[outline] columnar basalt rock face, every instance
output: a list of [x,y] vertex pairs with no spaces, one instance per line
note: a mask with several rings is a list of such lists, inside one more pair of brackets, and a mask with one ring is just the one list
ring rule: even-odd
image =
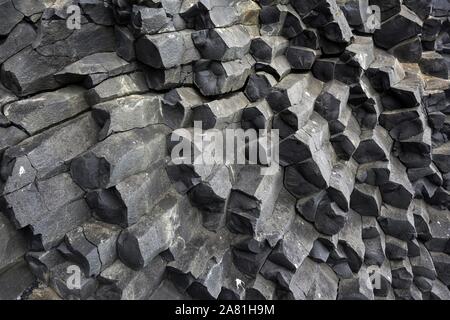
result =
[[[383,299],[450,299],[450,1],[444,0],[75,0],[0,0],[0,299]],[[224,132],[228,129],[279,129],[279,169],[266,176],[261,173],[262,165],[229,163],[181,164],[169,156],[176,146],[173,138],[179,138],[194,151],[201,150],[199,142],[185,134],[194,132],[194,121],[200,121],[207,132]],[[77,267],[80,271],[80,288],[69,287],[67,279]],[[80,17],[72,16],[70,5],[80,6]],[[243,154],[255,143],[257,136],[247,142]]]

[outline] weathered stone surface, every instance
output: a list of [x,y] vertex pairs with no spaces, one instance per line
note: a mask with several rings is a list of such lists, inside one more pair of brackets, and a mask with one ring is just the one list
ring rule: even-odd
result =
[[116,52],[118,56],[126,60],[126,61],[130,61],[134,60],[136,56],[134,44],[134,36],[128,28],[120,26],[115,26],[116,49]]
[[224,62],[201,60],[196,63],[194,67],[194,84],[204,96],[214,96],[233,92],[243,88],[247,80],[253,69],[254,61],[250,55],[245,55],[243,59]]
[[406,209],[400,209],[387,205],[383,205],[380,212],[380,216],[378,217],[378,221],[386,234],[404,240],[410,240],[416,237],[416,230],[415,230],[413,214],[410,208]]
[[296,216],[293,221],[289,230],[285,234],[282,240],[281,239],[268,257],[269,260],[294,272],[298,269],[308,255],[313,246],[318,234],[311,224],[304,220],[300,217]]
[[4,62],[15,54],[29,45],[33,42],[36,36],[36,33],[31,24],[25,23],[19,23],[11,32],[6,39],[0,46],[0,63]]
[[8,214],[18,228],[29,227],[31,234],[32,246],[38,248],[42,247],[47,248],[51,247],[57,243],[65,233],[87,220],[91,212],[82,198],[83,194],[82,190],[74,184],[67,172],[47,180],[39,181],[5,196],[5,204]]
[[382,199],[380,191],[377,187],[366,184],[356,184],[354,189],[351,195],[350,203],[350,207],[357,212],[364,216],[378,216],[381,208],[382,203]]
[[275,204],[272,214],[266,219],[261,222],[258,226],[256,230],[256,239],[261,241],[264,239],[268,242],[271,247],[274,247],[279,240],[283,238],[284,235],[288,230],[290,226],[295,218],[296,213],[295,208],[291,206],[293,198],[285,189],[282,189]]
[[[311,158],[314,153],[322,149],[325,145],[325,141],[329,139],[329,131],[327,122],[316,113],[313,114],[305,126],[301,128],[295,133],[280,142],[280,164],[283,166],[290,166],[288,165],[299,163]],[[331,162],[334,159],[322,159],[321,163]]]
[[25,129],[29,134],[33,135],[46,128],[71,118],[88,109],[89,107],[84,97],[84,90],[76,86],[68,87],[52,92],[40,94],[28,99],[21,100],[8,105],[4,109],[5,116],[13,123]]
[[151,214],[143,216],[138,222],[121,233],[118,239],[118,256],[123,262],[134,270],[138,270],[145,267],[160,253],[169,248],[171,242],[175,240],[175,232],[178,226],[176,221],[179,220],[179,210],[176,197],[169,195],[160,201],[152,210]]
[[446,63],[444,59],[440,54],[433,52],[427,52],[423,54],[419,63],[422,73],[445,79],[448,79],[448,68]]
[[[165,142],[165,138],[168,131],[167,127],[163,125],[151,125],[147,127],[135,129],[117,134],[111,136],[96,145],[91,149],[74,160],[71,165],[71,173],[77,183],[84,188],[90,189],[103,188],[108,188],[115,185],[124,179],[137,173],[145,171],[165,158],[165,153],[160,153],[156,154],[152,152],[154,147],[164,150]],[[127,141],[134,141],[128,144]]]
[[104,221],[108,223],[118,224],[122,226],[128,226],[136,223],[141,216],[149,213],[155,204],[163,197],[170,187],[170,182],[161,164],[154,164],[150,170],[131,176],[118,183],[113,189],[107,189],[110,193],[106,195],[93,193],[93,200],[96,215]]
[[136,32],[140,34],[153,34],[158,33],[168,27],[169,19],[166,14],[164,8],[151,8],[143,6],[134,5],[132,11],[131,15],[131,19],[132,25]]
[[86,87],[90,88],[96,85],[100,82],[110,77],[113,77],[125,73],[130,73],[136,69],[136,65],[128,62],[122,59],[114,52],[109,52],[105,53],[97,53],[83,58],[59,71],[55,76],[57,81],[64,84],[71,83],[81,83]]
[[[97,141],[97,134],[98,128],[90,113],[87,113],[73,120],[64,123],[51,129],[27,139],[6,151],[3,158],[2,174],[2,178],[5,182],[4,192],[11,192],[20,189],[33,181],[35,177],[42,178],[48,177],[56,173],[66,170],[71,160],[80,154],[85,151]],[[57,145],[57,150],[53,149]]]
[[284,37],[274,36],[262,36],[252,40],[250,49],[250,53],[257,62],[270,63],[277,57],[283,55],[287,48],[289,43]]
[[[59,71],[67,65],[93,53],[114,51],[114,37],[112,28],[105,27],[90,23],[85,24],[78,30],[73,31],[66,28],[66,21],[63,19],[59,20],[42,20],[41,32],[37,42],[33,43],[33,48],[29,46],[10,58],[2,65],[1,74],[2,82],[9,88],[19,95],[24,96],[41,91],[55,89],[61,86],[55,79],[54,74]],[[53,34],[58,27],[60,34]],[[51,59],[47,58],[51,55]]]
[[70,286],[68,281],[71,274],[69,271],[75,266],[69,262],[64,262],[64,263],[57,265],[51,269],[51,273],[50,286],[58,295],[64,299],[69,300],[84,300],[88,298],[93,294],[94,294],[97,287],[97,282],[95,278],[86,277],[81,273],[80,286],[76,287]]
[[365,268],[362,268],[359,272],[354,278],[350,279],[344,279],[339,282],[338,295],[337,299],[342,300],[373,300],[373,290],[372,285],[369,279],[369,275]]
[[291,67],[289,62],[286,57],[283,55],[275,58],[269,63],[257,62],[255,65],[255,70],[260,72],[261,71],[269,73],[273,75],[278,82],[288,75],[291,71]]
[[165,123],[165,119],[162,108],[162,96],[153,94],[148,94],[144,95],[133,95],[98,104],[93,107],[93,116],[101,128],[98,138],[102,140],[113,134],[127,131],[138,128],[144,128],[148,126]]
[[188,86],[194,84],[193,76],[193,69],[192,65],[184,65],[176,67],[169,69],[164,69],[146,68],[145,76],[148,87],[153,90],[166,90],[170,89],[177,88],[184,85]]
[[119,260],[102,272],[99,278],[99,287],[95,294],[96,298],[102,300],[142,300],[148,298],[158,286],[162,280],[162,279],[166,264],[162,258],[156,257],[147,267],[139,271],[135,271],[127,267]]
[[[450,212],[450,103],[450,44],[447,0],[138,0],[79,1],[0,0],[0,230],[0,279],[0,298],[19,299],[159,300],[334,299],[414,300],[449,299]],[[240,136],[234,142],[234,159],[221,159],[221,148],[212,150],[205,138],[213,134],[215,143],[224,138],[224,155],[228,155],[230,129]],[[273,151],[265,142],[265,130],[280,134]],[[80,286],[74,289],[69,278],[79,268],[81,272]],[[202,122],[201,140],[193,122]],[[279,169],[272,156],[279,150]],[[80,6],[80,20],[71,9]]]
[[416,15],[415,13],[411,11],[406,7],[402,6],[399,14],[381,24],[381,29],[374,32],[374,40],[375,44],[384,49],[390,49],[397,43],[417,35],[421,32],[422,22]]
[[17,24],[22,20],[23,16],[23,15],[20,11],[15,8],[13,1],[9,0],[6,0],[1,2],[1,19],[2,23],[0,25],[0,35],[7,35],[15,26]]
[[61,244],[58,249],[63,256],[81,266],[82,269],[86,277],[96,276],[100,273],[101,269],[101,263],[97,249],[94,245],[87,240],[83,232],[83,227],[80,226],[66,234],[65,239],[65,243]]
[[241,59],[249,52],[251,38],[246,28],[242,26],[238,25],[226,28],[210,29],[197,31],[192,34],[192,39],[202,58],[211,60],[226,61]]
[[358,163],[363,164],[368,162],[379,161],[386,161],[392,147],[392,139],[384,129],[378,126],[375,130],[367,130],[362,132],[360,139],[360,143],[357,149],[353,155],[353,157]]
[[249,102],[243,93],[239,93],[233,94],[223,99],[207,102],[197,107],[193,108],[193,121],[200,121],[204,130],[212,129],[212,128],[221,130],[233,124],[241,121],[242,112]]
[[272,109],[277,112],[281,111],[289,107],[297,104],[301,102],[304,96],[304,88],[308,85],[310,80],[313,81],[311,74],[303,75],[305,74],[293,74],[286,77],[273,88],[271,93],[268,95],[267,100]]
[[224,226],[225,222],[225,211],[226,201],[230,193],[232,187],[230,170],[227,166],[221,165],[223,166],[216,166],[209,175],[204,178],[199,184],[194,186],[188,193],[188,196],[191,201],[192,205],[199,209],[202,213],[204,227],[210,230],[216,230]]
[[1,243],[2,245],[0,249],[0,258],[1,256],[0,270],[6,269],[10,266],[19,261],[26,252],[26,244],[24,235],[16,230],[7,218],[1,212],[0,219],[0,234],[2,239]]
[[26,139],[28,136],[26,133],[14,126],[11,126],[7,127],[0,127],[0,132],[2,136],[2,140],[0,142],[0,152],[2,152],[8,148],[17,144]]
[[385,235],[374,217],[362,216],[362,235],[365,247],[364,261],[366,265],[373,266],[373,265],[382,266],[386,259],[385,252],[386,248]]
[[2,289],[0,293],[0,300],[18,300],[27,288],[31,286],[35,280],[35,279],[23,261],[20,263],[15,265],[15,266],[0,274],[0,285]]
[[258,166],[245,166],[239,173],[236,184],[233,186],[227,208],[228,214],[228,226],[233,232],[247,234],[253,234],[259,223],[272,213],[275,203],[275,199],[277,198],[282,186],[282,173],[280,169],[273,175],[259,175],[261,168]]
[[325,264],[319,264],[314,262],[308,258],[306,258],[293,277],[289,289],[292,295],[291,299],[301,300],[305,299],[310,300],[332,300],[336,299],[338,284],[338,278],[331,268],[330,268]]
[[140,94],[144,93],[148,91],[148,87],[143,72],[136,72],[129,74],[123,75],[111,78],[101,83],[97,86],[89,90],[86,94],[86,98],[90,105],[94,105],[105,101],[110,100],[124,96],[135,94]]
[[392,273],[392,284],[393,288],[398,289],[408,289],[412,285],[413,277],[412,268],[408,258],[401,260],[394,260],[390,261]]

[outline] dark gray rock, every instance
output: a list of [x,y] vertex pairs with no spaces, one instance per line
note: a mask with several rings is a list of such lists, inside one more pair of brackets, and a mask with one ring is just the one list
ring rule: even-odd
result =
[[32,274],[39,280],[48,285],[50,280],[51,270],[56,266],[65,262],[64,258],[57,249],[52,249],[48,251],[30,252],[26,252],[25,259]]
[[419,36],[417,36],[410,39],[404,41],[392,47],[389,51],[391,53],[403,63],[418,63],[421,59],[423,51],[421,40]]
[[435,267],[433,263],[432,257],[428,251],[423,244],[419,243],[420,251],[420,256],[410,258],[412,269],[414,276],[414,280],[417,277],[424,277],[431,280],[436,280],[436,272]]
[[30,24],[26,23],[19,23],[11,32],[6,39],[0,46],[0,63],[4,62],[9,58],[17,53],[29,45],[35,40],[36,34],[35,30]]
[[317,238],[318,234],[313,225],[298,216],[296,216],[293,221],[289,230],[285,234],[282,240],[280,240],[269,256],[268,259],[276,264],[284,267],[294,272],[299,268],[313,247],[314,242]]
[[17,144],[26,139],[28,136],[26,133],[14,126],[11,126],[7,127],[0,127],[0,132],[2,136],[2,140],[0,142],[0,152],[2,152],[8,148]]
[[203,104],[197,107],[193,108],[193,121],[200,121],[202,124],[203,130],[214,129],[222,130],[234,123],[237,123],[241,121],[241,116],[244,109],[249,103],[249,102],[243,93],[239,92],[218,100],[214,100]]
[[377,218],[380,225],[386,234],[397,238],[405,241],[410,240],[416,237],[416,230],[415,230],[413,214],[411,208],[405,209],[401,209],[386,205],[381,206],[380,216]]
[[382,199],[381,194],[378,188],[367,184],[356,184],[353,191],[351,195],[350,204],[350,208],[351,208],[360,214],[364,216],[375,216],[375,217],[379,215],[382,203]]
[[61,250],[62,255],[66,256],[68,260],[72,261],[81,267],[86,277],[96,276],[100,273],[102,266],[97,249],[97,247],[87,240],[84,234],[82,225],[66,234],[65,239],[65,243],[61,245],[64,247]]
[[85,87],[90,88],[96,85],[110,77],[114,77],[126,73],[130,73],[136,70],[136,65],[132,63],[129,63],[121,58],[115,52],[107,52],[105,53],[96,53],[83,58],[67,66],[59,72],[55,74],[56,80],[64,84],[73,83],[82,83]]
[[404,6],[402,6],[400,11],[397,15],[381,24],[381,29],[374,32],[374,41],[376,45],[384,49],[389,49],[393,47],[397,43],[415,36],[421,32],[421,28],[423,24],[416,14]]
[[[280,151],[280,164],[283,166],[290,166],[288,165],[299,163],[311,158],[313,154],[322,149],[329,137],[328,123],[320,116],[316,113],[313,114],[305,126],[301,128],[295,133],[281,141],[279,149]],[[332,159],[321,159],[321,163],[326,163],[332,161]]]
[[[271,121],[273,116],[273,112],[265,99],[261,101],[248,104],[246,108],[242,112],[241,121],[241,125],[242,129],[246,130],[253,129],[258,130],[269,129],[272,123]],[[251,81],[251,79],[248,80]]]
[[189,85],[189,86],[194,84],[194,73],[192,65],[185,65],[167,69],[156,69],[148,67],[145,72],[145,76],[147,84],[149,89],[158,90],[167,90],[179,87],[183,85]]
[[366,269],[367,268],[362,268],[359,272],[354,278],[348,279],[343,279],[339,281],[338,295],[337,300],[373,300],[374,296],[372,285],[369,278],[369,274]]
[[[161,164],[155,164],[149,170],[129,177],[117,184],[112,190],[115,197],[114,205],[119,204],[119,209],[115,212],[118,216],[114,215],[110,216],[108,211],[103,211],[109,207],[99,209],[98,215],[103,217],[105,222],[112,223],[117,223],[124,227],[132,225],[138,221],[141,216],[149,213],[156,204],[168,191],[170,187],[170,181],[167,176],[165,171]],[[126,208],[125,215],[123,210],[124,206]]]
[[272,282],[263,278],[259,273],[255,279],[250,285],[247,285],[245,293],[245,300],[274,300],[276,296],[275,295],[275,284]]
[[203,104],[205,100],[195,89],[187,87],[181,87],[170,91],[164,95],[162,105],[162,112],[164,120],[171,128],[175,129],[183,127],[188,127],[192,125],[192,109]]
[[134,129],[140,128],[144,128],[151,125],[161,124],[165,122],[165,118],[163,114],[162,96],[154,94],[147,94],[143,95],[132,95],[98,104],[93,107],[93,116],[101,128],[98,138],[102,140],[113,134],[124,132]]
[[329,122],[330,132],[333,135],[342,132],[346,126],[347,119],[351,116],[351,111],[347,104],[349,96],[349,87],[346,85],[338,81],[333,81],[326,84],[322,92],[316,100],[315,105],[315,111],[321,115],[325,119]]
[[24,17],[22,13],[16,9],[12,0],[3,0],[0,5],[1,10],[0,20],[2,21],[0,25],[0,35],[4,36],[10,33],[11,31]]
[[293,299],[297,300],[301,299],[314,300],[335,300],[337,295],[338,285],[338,278],[331,268],[324,264],[316,263],[309,259],[307,257],[294,275],[291,282],[289,289]]
[[236,25],[231,27],[226,28],[203,30],[197,31],[192,33],[192,39],[202,58],[211,60],[226,61],[241,59],[249,52],[251,40],[250,36],[246,28],[240,25]]
[[394,260],[390,261],[392,273],[392,285],[394,289],[408,289],[411,287],[413,279],[413,274],[411,265],[408,258],[402,260]]
[[[35,177],[44,178],[66,170],[71,160],[91,147],[97,140],[97,132],[98,128],[90,113],[88,113],[69,121],[23,141],[16,146],[8,149],[5,153],[3,158],[2,177],[5,182],[4,192],[11,192],[20,189],[33,181]],[[55,146],[59,147],[55,150]]]
[[438,280],[433,281],[433,285],[429,295],[430,300],[448,300],[450,297],[450,291],[443,283]]
[[274,77],[268,73],[262,72],[257,72],[256,74],[250,75],[244,92],[247,97],[251,102],[255,102],[262,98],[264,98],[270,93],[271,89],[276,83],[276,81]]
[[16,230],[10,222],[6,218],[3,213],[0,213],[0,233],[2,240],[0,243],[2,243],[0,250],[1,263],[0,264],[0,270],[6,269],[20,260],[25,253],[27,248],[24,235],[20,232]]
[[168,69],[193,62],[199,60],[200,56],[191,38],[192,31],[185,31],[167,34],[155,35],[146,35],[140,38],[136,43],[136,55],[138,60],[154,68],[161,68]]
[[407,242],[390,236],[386,236],[385,238],[386,244],[386,257],[390,260],[400,260],[405,259],[408,255],[408,251]]
[[177,197],[170,195],[160,201],[153,209],[151,215],[144,215],[137,223],[123,231],[119,236],[117,244],[118,255],[122,262],[134,270],[139,270],[145,267],[160,253],[168,249],[172,241],[174,241],[176,236],[177,222],[180,219],[178,215],[180,214],[178,204]]
[[209,175],[204,178],[199,184],[194,186],[188,193],[188,196],[193,206],[201,210],[203,217],[203,223],[204,227],[210,230],[216,230],[225,225],[225,211],[226,201],[232,188],[230,170],[227,166],[223,165],[221,166],[216,166]]
[[35,279],[31,272],[29,270],[24,261],[20,262],[6,271],[0,274],[0,285],[2,289],[0,293],[0,299],[5,300],[18,300],[22,295],[26,289],[27,289],[34,283]]
[[321,55],[319,51],[308,48],[292,46],[289,46],[286,51],[286,57],[289,62],[291,66],[292,70],[297,70],[304,71],[311,70],[314,63],[317,57]]
[[378,127],[373,130],[367,130],[362,132],[360,139],[360,143],[357,149],[353,155],[353,157],[358,163],[363,164],[369,162],[378,161],[382,161],[387,160],[392,147],[392,140],[388,133],[382,127]]
[[252,72],[254,64],[254,60],[250,55],[246,55],[242,59],[225,62],[212,61],[206,60],[201,60],[196,63],[194,67],[194,84],[204,96],[214,96],[233,92],[239,90],[244,87],[248,78]]
[[257,62],[267,63],[271,63],[275,58],[280,56],[284,54],[289,44],[287,40],[283,37],[275,36],[262,36],[251,40],[250,53]]
[[162,31],[168,27],[170,20],[165,11],[164,8],[151,8],[143,6],[134,5],[132,10],[131,17],[131,22],[134,29],[137,34],[153,34],[158,33]]
[[66,262],[56,266],[51,269],[50,287],[61,297],[68,300],[84,300],[88,298],[93,294],[94,294],[97,287],[97,282],[94,278],[86,277],[81,273],[80,285],[77,289],[77,286],[73,287],[72,285],[73,278],[69,278],[73,275],[73,271],[77,266],[70,263],[70,262]]
[[449,285],[450,281],[450,275],[449,271],[450,257],[448,254],[433,252],[431,252],[431,256],[434,266],[436,270],[437,278],[443,283],[447,286]]
[[136,73],[127,74],[108,79],[100,83],[100,84],[86,92],[86,99],[91,106],[99,103],[134,94],[141,94],[147,92],[148,88],[144,74],[145,73],[139,72],[134,72]]
[[260,175],[261,168],[256,165],[252,166],[246,166],[240,171],[235,184],[233,186],[227,206],[227,225],[229,229],[236,233],[250,234],[254,234],[258,224],[272,214],[275,205],[275,201],[282,187],[282,172],[280,170],[273,175]]
[[133,35],[129,29],[125,27],[121,26],[115,26],[116,49],[116,54],[127,61],[133,61],[136,57],[134,42],[135,40]]

